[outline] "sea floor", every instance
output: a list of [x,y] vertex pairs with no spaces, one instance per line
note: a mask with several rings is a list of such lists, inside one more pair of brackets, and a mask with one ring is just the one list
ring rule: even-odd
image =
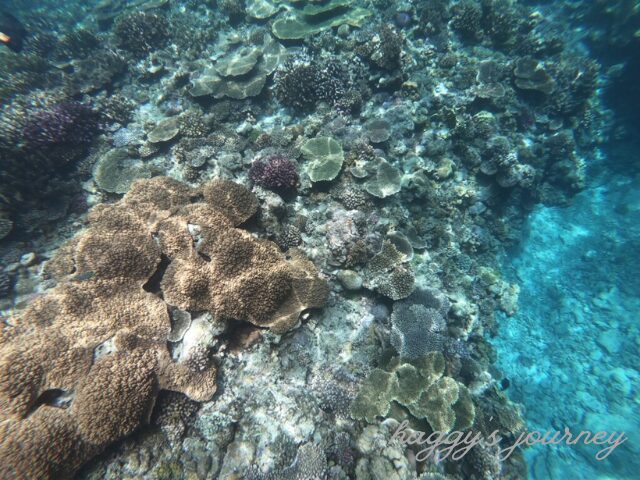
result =
[[627,479],[636,478],[640,466],[639,359],[640,340],[638,322],[640,310],[638,263],[640,252],[640,198],[639,179],[615,174],[616,153],[605,159],[610,173],[597,175],[586,190],[578,195],[572,205],[566,208],[537,207],[531,215],[520,250],[504,261],[505,269],[520,286],[519,313],[510,318],[503,318],[499,337],[495,341],[500,366],[511,381],[510,396],[524,405],[529,430],[563,430],[567,426],[574,434],[582,431],[624,431],[628,439],[603,461],[597,461],[594,456],[602,447],[578,445],[557,447],[537,446],[527,450],[531,479],[577,478],[590,479],[618,478]]

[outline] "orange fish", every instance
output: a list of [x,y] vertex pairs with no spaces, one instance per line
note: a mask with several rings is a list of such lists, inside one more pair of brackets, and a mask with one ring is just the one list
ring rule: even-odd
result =
[[0,12],[0,43],[4,44],[10,49],[16,52],[22,51],[24,39],[27,35],[27,32],[23,25],[11,14],[4,12]]

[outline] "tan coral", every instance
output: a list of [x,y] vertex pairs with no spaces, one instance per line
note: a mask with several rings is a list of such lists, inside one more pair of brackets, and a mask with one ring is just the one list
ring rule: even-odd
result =
[[183,310],[192,310],[194,311],[211,309],[211,280],[207,262],[203,259],[195,256],[190,258],[179,258],[171,262],[164,275],[161,285],[165,301],[171,305],[178,307]]
[[160,261],[160,250],[149,234],[134,232],[113,233],[102,230],[89,230],[78,243],[75,260],[77,271],[81,273],[90,272],[101,278],[112,278],[125,276],[134,279],[146,280],[152,275]]
[[211,400],[216,391],[216,383],[217,369],[213,366],[209,365],[206,369],[199,371],[190,368],[188,364],[184,363],[180,364],[173,362],[166,351],[160,352],[158,360],[160,368],[158,375],[161,389],[182,392],[193,400],[202,402]]
[[249,191],[240,185],[227,180],[218,179],[207,183],[203,188],[203,194],[206,202],[214,206],[218,209],[236,226],[242,224],[254,215],[258,209],[258,203],[256,197]]
[[166,177],[156,177],[151,179],[141,179],[133,183],[129,191],[123,199],[123,202],[132,207],[138,211],[148,211],[152,205],[153,210],[171,210],[177,207],[188,204],[197,196],[198,192],[187,185],[177,180]]
[[77,431],[73,417],[65,410],[47,406],[42,406],[24,421],[12,423],[5,422],[0,425],[0,478],[6,479],[25,480],[56,478],[69,478],[82,464],[84,459],[97,453],[94,449],[82,445],[81,438]]
[[92,368],[90,373],[78,386],[76,396],[70,411],[77,420],[78,431],[85,441],[98,446],[106,446],[114,441],[130,434],[142,423],[146,421],[151,412],[157,386],[155,374],[157,363],[156,352],[139,350],[130,353],[109,355],[100,359]]
[[288,261],[275,245],[236,228],[256,213],[258,200],[245,188],[232,182],[216,179],[198,190],[166,177],[137,181],[120,202],[95,207],[88,217],[88,228],[63,246],[47,267],[49,276],[59,282],[57,286],[33,302],[23,312],[0,325],[0,478],[69,478],[85,461],[147,421],[159,389],[178,391],[197,401],[209,401],[215,393],[217,369],[207,350],[199,351],[198,362],[174,362],[166,346],[172,327],[168,312],[170,305],[193,311],[208,310],[217,316],[249,321],[281,333],[293,327],[303,309],[323,306],[328,292],[326,282],[318,278],[314,265],[300,256]]
[[329,288],[327,283],[322,279],[318,277],[317,272],[313,263],[305,259],[296,251],[289,252],[293,257],[290,267],[293,288],[291,293],[272,316],[271,320],[266,324],[270,329],[276,333],[283,333],[294,327],[298,321],[298,317],[302,311],[313,308],[322,308],[326,303],[329,293]]

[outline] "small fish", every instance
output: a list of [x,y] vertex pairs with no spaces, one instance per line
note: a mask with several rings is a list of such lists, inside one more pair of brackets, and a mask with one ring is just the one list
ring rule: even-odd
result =
[[95,276],[95,273],[91,271],[87,272],[85,272],[75,275],[69,279],[70,281],[75,282],[80,282],[88,280]]
[[20,52],[23,47],[23,43],[28,33],[19,20],[9,13],[0,11],[0,43],[5,45],[14,52]]

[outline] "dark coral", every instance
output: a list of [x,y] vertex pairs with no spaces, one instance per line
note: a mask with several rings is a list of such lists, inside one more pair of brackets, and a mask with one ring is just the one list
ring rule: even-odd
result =
[[520,18],[512,7],[511,2],[504,0],[482,0],[483,19],[482,22],[484,31],[496,45],[503,45],[512,44],[516,41],[518,32],[521,22]]
[[295,191],[298,185],[299,177],[296,164],[287,157],[280,155],[270,155],[265,157],[256,159],[251,166],[249,172],[249,178],[255,184],[276,192]]
[[62,102],[54,105],[46,109],[34,111],[28,116],[22,132],[23,142],[29,148],[43,148],[61,146],[76,146],[89,144],[98,131],[98,115],[90,106],[76,102]]
[[452,28],[459,33],[462,38],[466,40],[475,41],[480,40],[483,34],[482,29],[482,20],[483,14],[481,6],[474,0],[463,0],[453,7],[453,14]]
[[351,92],[350,87],[351,72],[341,61],[335,58],[322,59],[314,58],[304,55],[299,55],[284,63],[276,72],[274,79],[274,93],[276,97],[283,105],[299,110],[309,110],[315,107],[316,103],[322,101],[335,105],[340,102]]
[[167,44],[170,34],[170,28],[167,19],[163,16],[155,13],[141,12],[130,13],[124,14],[116,19],[113,29],[117,44],[123,49],[128,51],[138,56],[142,56],[154,50],[161,48]]
[[284,225],[282,230],[277,240],[278,245],[284,250],[288,250],[289,248],[293,248],[299,246],[302,242],[302,238],[301,233],[298,227],[294,225]]
[[432,0],[421,5],[419,22],[421,30],[422,30],[429,35],[435,35],[439,34],[446,29],[446,25],[450,17],[447,0]]
[[447,323],[447,314],[451,304],[444,294],[434,289],[418,289],[407,298],[401,301],[395,302],[391,316],[392,326],[391,340],[394,347],[404,359],[415,359],[424,357],[431,352],[445,352],[448,356],[465,358],[469,357],[470,352],[465,342],[449,337]]
[[199,408],[199,404],[194,402],[184,395],[177,392],[173,392],[167,391],[160,394],[155,404],[152,419],[152,424],[159,426],[169,441],[175,443],[181,440],[192,418]]
[[12,285],[12,281],[10,276],[4,271],[0,271],[0,298],[6,297],[11,293]]
[[100,39],[92,32],[84,28],[80,28],[64,35],[55,47],[55,56],[62,59],[72,59],[85,58],[96,51],[100,45]]
[[367,42],[359,47],[358,51],[377,67],[392,72],[401,68],[400,60],[404,41],[402,34],[397,32],[391,25],[385,24],[380,27],[378,37],[374,37],[375,41]]

